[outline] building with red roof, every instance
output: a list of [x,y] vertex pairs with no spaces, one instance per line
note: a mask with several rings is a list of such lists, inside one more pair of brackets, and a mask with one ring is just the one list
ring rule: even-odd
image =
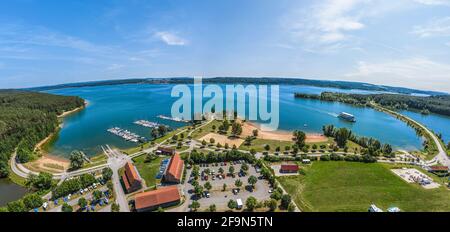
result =
[[142,188],[142,179],[139,174],[136,168],[131,162],[127,162],[124,168],[125,170],[123,175],[122,176],[122,181],[126,192],[129,193],[134,192]]
[[447,176],[449,173],[449,168],[446,166],[433,166],[429,167],[429,172],[436,174],[434,175],[443,176]]
[[180,203],[181,197],[177,186],[173,185],[168,187],[163,187],[156,190],[142,193],[138,193],[135,197],[135,208],[137,212],[144,212],[153,211],[161,207],[163,208],[176,205]]
[[296,164],[285,164],[281,165],[280,169],[280,173],[297,173],[299,170],[299,166]]
[[164,177],[164,181],[166,182],[173,183],[177,183],[177,184],[181,182],[183,171],[184,165],[184,161],[183,161],[178,153],[176,153],[171,159],[165,174]]

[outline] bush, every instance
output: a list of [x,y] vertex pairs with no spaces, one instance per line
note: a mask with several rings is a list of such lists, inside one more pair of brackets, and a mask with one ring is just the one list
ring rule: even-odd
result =
[[291,202],[291,196],[287,194],[286,194],[284,195],[283,195],[281,199],[281,203],[280,207],[284,209],[288,209],[289,205]]
[[73,212],[73,210],[72,206],[68,205],[70,204],[64,203],[62,206],[62,212]]
[[27,210],[26,206],[25,205],[22,200],[19,200],[15,201],[7,203],[7,208],[8,212],[26,212]]
[[42,199],[38,194],[34,193],[35,194],[30,194],[26,195],[23,199],[23,202],[26,208],[29,209],[39,208],[44,203]]

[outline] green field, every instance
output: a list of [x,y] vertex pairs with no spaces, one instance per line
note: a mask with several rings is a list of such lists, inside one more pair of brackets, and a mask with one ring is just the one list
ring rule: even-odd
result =
[[147,163],[145,161],[146,156],[144,155],[143,155],[133,159],[133,161],[141,176],[145,181],[148,188],[155,185],[160,181],[156,179],[156,176],[159,170],[161,161],[166,158],[160,157],[159,157],[152,161]]
[[389,170],[389,166],[377,163],[369,164],[364,163],[338,162],[315,162],[309,167],[302,166],[307,174],[291,177],[280,177],[279,180],[285,189],[290,193],[297,204],[304,211],[366,211],[372,202],[384,210],[392,206],[397,206],[403,211],[450,211],[450,191],[443,187],[431,190],[426,190],[417,184],[408,184]]
[[[212,132],[217,132],[218,129],[217,129],[222,123],[223,122],[216,120],[214,120],[207,125],[201,128],[195,130],[191,135],[193,139],[199,139],[208,134]],[[211,129],[213,128],[211,127],[216,126],[216,130]],[[199,127],[201,126],[196,126]]]
[[258,152],[262,152],[266,151],[264,148],[264,147],[267,143],[270,147],[270,152],[275,152],[276,147],[280,146],[281,150],[281,152],[284,152],[285,150],[285,146],[290,146],[292,150],[292,148],[293,142],[285,141],[270,140],[260,139],[257,139],[253,140],[250,146],[247,146],[243,143],[239,148],[239,149],[244,150],[251,151],[249,150],[254,149]]

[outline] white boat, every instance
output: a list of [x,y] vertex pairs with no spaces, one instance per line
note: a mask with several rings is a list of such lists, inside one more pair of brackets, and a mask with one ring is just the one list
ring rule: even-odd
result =
[[356,122],[355,116],[351,114],[345,112],[341,112],[338,117],[342,119],[346,120],[350,122]]

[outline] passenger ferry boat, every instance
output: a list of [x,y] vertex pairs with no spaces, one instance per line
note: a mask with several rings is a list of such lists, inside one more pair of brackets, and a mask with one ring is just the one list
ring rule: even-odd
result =
[[346,120],[350,122],[356,122],[355,116],[351,114],[345,112],[341,112],[338,117],[342,119]]

